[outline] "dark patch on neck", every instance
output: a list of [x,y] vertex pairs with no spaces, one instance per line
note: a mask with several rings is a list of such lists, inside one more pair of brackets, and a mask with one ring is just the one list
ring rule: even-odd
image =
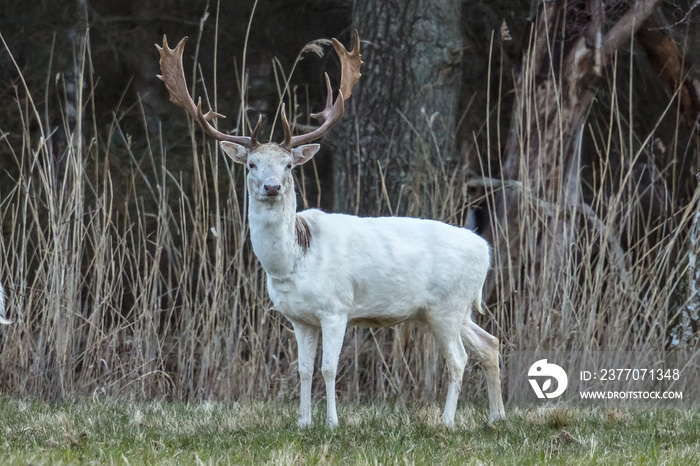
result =
[[296,239],[298,244],[301,248],[304,254],[310,246],[311,238],[311,234],[309,226],[305,219],[297,215],[295,221],[295,229]]

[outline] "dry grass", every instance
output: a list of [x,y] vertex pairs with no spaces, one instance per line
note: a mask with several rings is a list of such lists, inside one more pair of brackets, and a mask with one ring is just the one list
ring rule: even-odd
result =
[[[138,112],[117,110],[108,134],[98,132],[91,88],[76,94],[76,115],[64,117],[62,127],[51,128],[41,114],[69,107],[64,99],[60,108],[33,98],[45,90],[18,88],[15,113],[24,130],[19,137],[2,134],[3,155],[12,159],[11,186],[5,186],[0,204],[0,277],[8,295],[8,313],[15,323],[0,330],[0,369],[3,392],[17,396],[58,400],[107,396],[111,399],[240,400],[284,399],[297,397],[296,347],[290,325],[271,308],[262,273],[248,243],[242,168],[232,166],[192,126],[185,140],[177,140],[167,131],[149,131],[148,116],[141,114],[141,133],[126,134],[123,119],[133,119]],[[681,348],[697,351],[697,336],[687,333],[694,301],[694,258],[698,251],[688,238],[697,226],[697,197],[665,218],[645,221],[644,203],[631,162],[617,168],[614,159],[635,160],[643,151],[629,145],[620,124],[588,128],[602,155],[597,172],[607,176],[590,187],[589,210],[542,200],[530,184],[491,179],[487,171],[470,179],[428,164],[406,191],[418,201],[414,214],[464,225],[476,203],[494,204],[500,191],[513,191],[521,213],[515,231],[507,223],[491,225],[507,247],[496,249],[490,284],[490,314],[480,323],[502,340],[505,364],[510,351],[542,347],[551,350]],[[405,399],[435,400],[443,391],[443,366],[431,337],[413,327],[377,331],[352,329],[348,332],[339,370],[338,389],[342,400],[393,399],[399,394]],[[91,83],[90,59],[87,46],[78,60],[78,82]],[[173,171],[168,157],[175,152],[188,155],[187,170]],[[541,264],[556,260],[569,265],[554,275],[542,274]],[[479,371],[465,376],[465,386],[484,388]],[[611,121],[625,113],[612,101]],[[561,232],[564,243],[553,242],[547,231]],[[568,414],[553,422],[569,429]],[[182,429],[197,432],[197,425],[184,422]],[[348,425],[363,424],[347,412]],[[463,395],[485,399],[470,388]],[[480,197],[473,195],[473,186],[483,186]],[[610,139],[618,141],[615,158]],[[416,414],[432,420],[437,413]],[[464,427],[474,428],[471,420],[462,420]]]

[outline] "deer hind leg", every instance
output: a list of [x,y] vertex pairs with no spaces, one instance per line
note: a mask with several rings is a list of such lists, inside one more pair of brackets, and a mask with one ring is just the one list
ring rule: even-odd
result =
[[459,325],[450,324],[449,322],[441,322],[439,326],[432,325],[431,328],[436,340],[442,351],[445,358],[449,377],[448,390],[443,417],[443,422],[450,427],[454,425],[454,420],[464,372],[467,363],[468,357],[460,337]]
[[297,322],[292,321],[293,326],[298,348],[298,361],[300,381],[300,404],[298,424],[301,429],[312,424],[311,409],[311,395],[312,381],[314,369],[314,362],[317,348],[319,333],[319,329]]
[[499,365],[499,342],[497,338],[491,335],[473,322],[471,318],[467,318],[461,329],[461,334],[464,345],[473,357],[480,362],[484,369],[486,374],[490,411],[490,419],[493,421],[505,418],[505,413],[502,398]]
[[336,393],[335,386],[337,369],[347,323],[346,316],[334,316],[326,318],[321,321],[322,343],[323,347],[322,370],[323,375],[326,386],[327,406],[327,413],[326,424],[328,428],[335,428],[338,424],[338,420],[336,408]]

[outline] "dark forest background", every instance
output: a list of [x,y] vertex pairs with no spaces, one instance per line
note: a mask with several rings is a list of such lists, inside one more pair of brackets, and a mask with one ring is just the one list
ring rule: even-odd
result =
[[[0,329],[0,385],[8,393],[56,398],[96,394],[141,398],[166,396],[181,399],[295,396],[296,352],[290,326],[270,309],[262,274],[247,240],[243,170],[232,166],[169,99],[159,75],[157,44],[166,33],[171,46],[188,35],[183,68],[196,97],[228,118],[216,122],[221,130],[245,135],[261,113],[264,139],[282,140],[277,114],[283,101],[297,130],[313,128],[309,113],[324,107],[324,70],[337,87],[339,64],[327,39],[336,37],[349,47],[352,30],[359,29],[364,65],[343,121],[322,141],[322,151],[297,174],[300,206],[364,215],[403,215],[433,218],[475,229],[493,245],[493,268],[484,293],[490,312],[479,323],[501,339],[505,366],[511,352],[524,349],[666,351],[698,349],[699,271],[697,265],[700,87],[700,2],[644,0],[464,1],[455,0],[355,1],[72,1],[3,2],[0,10],[0,216],[2,223],[0,274],[13,324]],[[398,395],[432,398],[442,390],[442,364],[431,337],[410,326],[389,330],[350,329],[341,361],[339,389],[349,399]],[[479,372],[464,379],[482,385]]]

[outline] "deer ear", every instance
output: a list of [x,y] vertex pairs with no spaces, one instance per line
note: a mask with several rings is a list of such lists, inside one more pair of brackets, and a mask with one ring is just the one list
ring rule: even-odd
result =
[[308,161],[317,153],[320,148],[320,144],[307,144],[292,149],[292,153],[294,160],[295,165],[302,165]]
[[227,141],[221,141],[220,144],[222,149],[234,162],[242,164],[246,164],[248,156],[249,150],[245,147],[239,144]]

